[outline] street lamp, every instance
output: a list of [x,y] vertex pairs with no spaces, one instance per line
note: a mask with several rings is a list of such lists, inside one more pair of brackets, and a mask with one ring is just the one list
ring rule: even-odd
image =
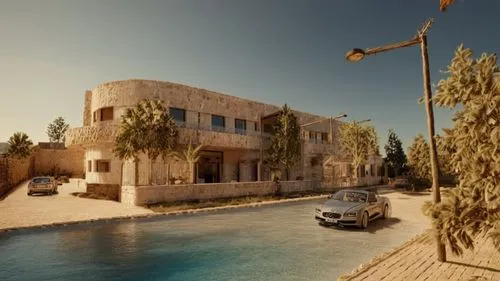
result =
[[[430,19],[425,22],[423,26],[412,39],[405,41],[365,50],[356,48],[349,51],[346,55],[346,60],[353,62],[357,62],[361,60],[366,56],[401,48],[408,47],[420,44],[421,50],[424,94],[427,118],[427,122],[429,139],[429,146],[431,162],[432,176],[432,182],[433,200],[436,204],[441,201],[440,190],[438,180],[439,174],[439,170],[436,145],[435,140],[434,116],[432,104],[432,94],[430,80],[430,75],[428,54],[427,47],[427,33],[433,22],[433,19]],[[445,246],[437,236],[437,250],[438,260],[442,262],[446,262],[446,253]]]

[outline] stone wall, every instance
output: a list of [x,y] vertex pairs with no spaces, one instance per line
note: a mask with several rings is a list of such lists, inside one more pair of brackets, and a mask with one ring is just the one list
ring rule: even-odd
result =
[[58,174],[69,175],[72,177],[83,178],[85,170],[84,166],[85,150],[79,146],[75,146],[65,149],[37,149],[33,152],[34,162],[34,167],[35,175],[39,176],[46,175],[54,175],[54,172]]
[[[182,108],[189,111],[204,113],[220,114],[229,118],[237,118],[255,122],[259,120],[261,114],[266,115],[271,114],[279,110],[279,106],[271,105],[249,100],[212,91],[179,84],[163,81],[131,79],[130,80],[114,81],[98,85],[92,92],[92,98],[91,103],[92,112],[101,108],[111,106],[116,107],[129,106],[133,106],[143,99],[158,97],[166,102],[166,106],[173,106]],[[305,123],[318,120],[320,116],[298,111],[295,111],[300,123]],[[115,116],[115,123],[119,122],[118,116]]]
[[120,201],[121,189],[120,185],[112,184],[91,184],[87,183],[86,188],[86,192],[100,195],[105,196],[111,200],[117,201],[119,202]]
[[[278,190],[278,186],[273,182],[268,181],[266,182],[243,182],[212,184],[197,184],[161,186],[122,186],[121,191],[121,202],[126,204],[139,205],[151,204],[163,202],[169,202],[226,198],[231,198],[249,196],[259,196],[275,194]],[[284,194],[289,193],[295,193],[315,191],[321,191],[321,185],[319,181],[284,181],[279,183],[279,191]]]
[[11,189],[21,183],[21,182],[30,178],[32,170],[32,158],[16,159],[18,158],[0,158],[0,196],[2,196],[9,192]]
[[93,116],[91,107],[92,103],[92,93],[91,91],[87,91],[85,92],[84,105],[83,122],[83,126],[90,126],[92,123],[92,116]]

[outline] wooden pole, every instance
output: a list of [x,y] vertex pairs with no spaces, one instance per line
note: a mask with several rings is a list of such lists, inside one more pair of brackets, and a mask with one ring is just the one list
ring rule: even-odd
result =
[[[427,45],[427,37],[425,34],[421,36],[421,51],[423,66],[424,90],[425,104],[427,116],[427,122],[429,138],[429,145],[431,162],[433,202],[437,204],[441,202],[440,189],[438,180],[439,176],[439,169],[436,144],[434,137],[435,136],[434,117],[432,99],[432,92],[431,88],[429,64]],[[445,246],[440,239],[438,234],[436,238],[438,261],[445,262],[446,260],[446,251]]]

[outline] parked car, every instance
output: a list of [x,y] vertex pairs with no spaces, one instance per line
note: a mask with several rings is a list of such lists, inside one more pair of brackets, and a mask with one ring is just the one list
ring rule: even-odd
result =
[[379,196],[373,192],[363,190],[345,189],[337,192],[328,198],[330,199],[315,209],[315,218],[320,224],[329,225],[352,226],[357,226],[361,228],[367,228],[370,221],[380,218],[386,219],[390,217],[391,211],[391,205],[390,201],[387,197]]
[[36,177],[32,179],[28,185],[28,188],[27,195],[30,196],[35,193],[46,193],[51,195],[57,193],[57,189],[58,185],[55,179],[51,177]]
[[410,184],[408,179],[406,178],[400,177],[402,178],[396,178],[393,182],[392,184],[394,188],[405,188],[410,187]]

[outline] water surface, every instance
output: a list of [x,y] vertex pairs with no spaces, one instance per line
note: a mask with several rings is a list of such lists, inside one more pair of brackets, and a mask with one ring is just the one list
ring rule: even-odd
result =
[[184,280],[335,280],[340,274],[350,271],[382,251],[386,251],[425,229],[426,225],[397,219],[374,221],[367,231],[321,227],[313,219],[314,208],[319,201],[312,201],[271,207],[143,221],[134,221],[81,225],[42,231],[0,234],[0,281],[76,280],[104,280],[108,281],[123,280],[163,281]]

